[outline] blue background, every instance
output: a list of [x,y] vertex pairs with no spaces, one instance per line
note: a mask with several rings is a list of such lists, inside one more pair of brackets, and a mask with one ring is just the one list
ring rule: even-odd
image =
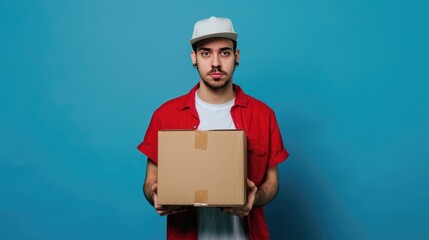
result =
[[427,190],[429,159],[429,100],[428,93],[429,46],[428,2],[423,0],[399,1],[392,0],[256,1],[48,1],[1,0],[0,8],[0,239],[165,239],[165,219],[156,215],[141,193],[141,186],[144,178],[146,158],[135,149],[143,137],[153,111],[164,101],[187,92],[199,79],[191,65],[189,41],[194,22],[212,15],[231,18],[238,33],[241,62],[234,79],[246,92],[264,101],[275,110],[286,146],[292,156],[280,166],[281,193],[265,210],[273,239],[417,239],[428,239],[429,194]]

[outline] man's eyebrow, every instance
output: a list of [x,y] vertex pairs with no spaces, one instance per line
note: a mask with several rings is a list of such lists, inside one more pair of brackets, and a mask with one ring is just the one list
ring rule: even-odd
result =
[[196,50],[198,51],[210,51],[213,49],[201,47]]
[[[209,51],[209,52],[213,50],[210,48],[201,47],[200,49],[199,47],[197,51]],[[230,51],[234,50],[233,49],[229,47],[223,47],[225,48],[220,48],[220,51],[232,50]]]
[[230,50],[232,51],[233,49],[229,47],[225,47],[220,49],[221,51]]

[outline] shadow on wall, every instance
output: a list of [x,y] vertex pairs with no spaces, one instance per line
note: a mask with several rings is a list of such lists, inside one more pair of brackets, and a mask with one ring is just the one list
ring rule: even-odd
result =
[[315,212],[311,208],[310,204],[302,192],[298,189],[290,184],[282,183],[282,190],[288,192],[283,194],[279,194],[274,202],[271,203],[269,207],[266,208],[266,213],[267,221],[270,231],[270,235],[272,239],[299,239],[303,240],[308,239],[320,239],[321,234],[321,226]]
[[[301,240],[326,239],[365,239],[360,231],[356,230],[356,223],[344,209],[343,204],[336,193],[335,185],[330,174],[340,178],[345,178],[342,174],[337,175],[338,171],[329,168],[342,160],[335,152],[323,147],[323,125],[316,121],[312,122],[308,119],[300,118],[298,113],[294,113],[283,126],[288,126],[283,136],[291,143],[285,144],[290,154],[289,159],[279,165],[279,171],[280,191],[275,200],[265,207],[265,212],[270,233],[271,239],[297,239]],[[285,121],[283,116],[278,115],[279,122]]]
[[268,205],[265,209],[267,221],[270,231],[270,235],[272,239],[298,239],[302,240],[311,239],[320,239],[322,235],[322,227],[320,216],[317,215],[317,210],[313,209],[314,201],[318,201],[311,192],[311,187],[306,182],[315,176],[304,176],[308,179],[301,179],[304,173],[298,171],[303,167],[302,163],[303,159],[296,151],[291,152],[294,148],[288,147],[291,153],[291,157],[281,167],[279,172],[280,186],[280,191],[275,200]]
[[[45,180],[35,167],[28,165],[13,165],[5,159],[0,159],[0,182],[4,183],[0,189],[1,196],[0,201],[0,239],[107,239],[163,239],[158,235],[165,235],[152,231],[148,231],[150,223],[140,214],[122,214],[114,207],[102,201],[90,200],[78,195],[69,192],[65,189]],[[153,226],[153,230],[160,226]]]

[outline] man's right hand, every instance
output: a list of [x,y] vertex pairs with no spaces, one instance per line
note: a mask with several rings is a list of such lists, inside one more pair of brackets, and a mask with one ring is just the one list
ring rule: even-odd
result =
[[156,183],[152,185],[151,190],[153,195],[154,207],[155,208],[157,213],[162,216],[165,216],[182,212],[184,212],[187,210],[187,206],[167,205],[161,205],[156,202],[158,202],[157,197],[157,183]]

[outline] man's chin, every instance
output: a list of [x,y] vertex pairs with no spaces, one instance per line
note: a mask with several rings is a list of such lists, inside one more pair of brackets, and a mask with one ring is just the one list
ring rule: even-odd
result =
[[209,88],[212,90],[216,90],[217,91],[227,88],[230,82],[230,80],[224,81],[224,82],[220,80],[214,80],[214,83],[212,83],[204,79],[202,79],[204,84]]

